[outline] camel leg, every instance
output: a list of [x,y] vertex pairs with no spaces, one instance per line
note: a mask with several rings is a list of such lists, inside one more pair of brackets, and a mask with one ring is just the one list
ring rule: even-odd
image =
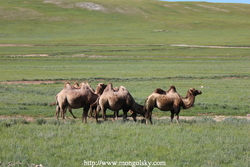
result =
[[101,109],[99,105],[98,105],[96,109],[95,118],[96,116],[96,121],[98,124],[98,121],[99,113]]
[[115,120],[119,119],[118,118],[119,111],[114,111],[114,115],[113,119]]
[[82,119],[82,123],[87,123],[87,118],[88,114],[89,106],[85,106],[83,110]]
[[72,110],[69,106],[68,108],[69,111],[75,120],[77,118],[77,116],[76,118],[72,112]]
[[67,108],[66,108],[62,110],[61,115],[62,118],[65,117],[66,112]]
[[60,108],[58,104],[56,107],[56,111],[55,115],[57,118],[58,120],[59,118]]
[[179,114],[180,110],[179,109],[176,113],[176,118],[178,125],[179,123]]
[[91,105],[90,107],[89,116],[91,119],[92,115],[93,109]]
[[62,111],[62,119],[66,120],[65,119],[65,115],[66,111],[67,108],[63,108]]
[[90,105],[90,111],[89,115],[90,117],[94,117],[95,116],[97,111],[97,107],[99,106],[98,103],[99,97],[94,103]]
[[106,118],[106,108],[103,108],[102,111],[102,117],[104,121],[108,120]]
[[177,124],[179,124],[179,115],[177,114],[176,116]]
[[132,114],[132,117],[135,123],[137,121],[136,116],[137,118],[137,115],[134,111]]
[[152,125],[152,111],[147,111],[146,115],[145,113],[146,119],[146,124],[150,123],[148,122],[149,120]]
[[174,111],[172,109],[171,111],[171,123],[173,123],[174,115]]
[[68,107],[67,107],[63,110],[62,115],[63,119],[67,119],[66,118],[68,119],[67,112]]
[[94,115],[96,112],[96,106],[94,105],[90,105],[90,111],[89,115],[90,119],[92,117],[94,117]]
[[127,121],[127,114],[128,110],[127,109],[125,110],[124,108],[123,113],[123,120],[124,122]]
[[97,111],[95,110],[97,110],[97,106],[92,106],[91,112],[90,115],[89,113],[90,117],[94,117]]
[[152,123],[152,112],[148,113],[150,114],[149,120],[151,125]]

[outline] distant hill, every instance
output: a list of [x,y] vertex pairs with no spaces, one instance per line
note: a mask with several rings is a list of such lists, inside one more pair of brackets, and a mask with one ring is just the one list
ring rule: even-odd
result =
[[250,4],[226,4],[198,2],[170,2],[151,0],[121,0],[117,1],[109,0],[91,0],[87,1],[73,0],[20,0],[16,1],[0,1],[0,43],[33,44],[190,44],[213,45],[224,45],[243,46],[250,45]]

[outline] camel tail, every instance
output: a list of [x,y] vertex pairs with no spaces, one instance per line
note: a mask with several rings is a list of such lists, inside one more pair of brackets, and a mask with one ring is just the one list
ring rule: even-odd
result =
[[59,104],[58,103],[57,96],[55,98],[55,102],[51,103],[50,106],[54,106]]
[[56,102],[54,102],[49,105],[51,106],[55,106],[56,104]]
[[156,108],[156,100],[154,96],[148,96],[145,100],[144,110],[147,111],[148,110],[152,110],[155,106]]
[[144,105],[145,103],[144,108],[146,111],[148,104],[148,98],[149,100],[148,96],[145,100]]
[[60,111],[60,109],[58,99],[58,95],[56,95],[55,100],[55,102],[51,104],[52,106],[52,104],[55,105],[56,105],[56,110],[55,115],[57,118],[58,119]]
[[55,101],[54,103],[51,103],[51,105],[58,105],[59,104],[58,100],[58,96],[56,94]]
[[55,104],[58,105],[58,96],[56,96],[55,99]]

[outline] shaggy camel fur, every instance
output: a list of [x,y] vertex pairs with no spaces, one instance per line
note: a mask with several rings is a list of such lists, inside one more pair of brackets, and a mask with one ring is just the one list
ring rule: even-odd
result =
[[[136,113],[138,113],[142,115],[144,115],[143,110],[143,106],[136,103],[134,99],[126,88],[122,86],[119,87],[119,89],[114,90],[112,86],[112,83],[110,83],[106,88],[103,93],[99,98],[98,101],[98,105],[96,115],[96,120],[98,123],[98,116],[101,109],[102,111],[102,116],[105,121],[106,119],[106,109],[110,109],[110,110],[114,111],[114,115],[116,119],[118,115],[118,112],[121,108],[123,111],[123,120],[125,121],[127,118],[127,113],[130,109]],[[136,119],[133,116],[134,120]],[[135,116],[135,115],[136,114],[132,115]]]
[[193,88],[189,89],[187,92],[187,93],[186,97],[181,97],[177,92],[175,87],[173,86],[172,85],[168,91],[165,91],[159,88],[154,91],[146,100],[145,106],[146,118],[146,124],[148,123],[148,119],[152,125],[152,111],[154,108],[155,107],[163,111],[170,111],[171,113],[171,123],[172,123],[174,116],[175,115],[176,115],[177,123],[179,123],[179,115],[181,108],[186,109],[192,107],[195,101],[195,96],[198,95],[202,94],[202,92]]
[[[73,109],[82,108],[83,106],[82,122],[87,122],[87,116],[90,105],[96,101],[99,96],[99,95],[94,93],[92,88],[91,87],[88,83],[81,83],[80,88],[74,88],[70,86],[71,85],[66,83],[64,88],[63,89],[56,97],[56,102],[57,108],[56,106],[57,119],[60,112],[61,110],[63,119],[65,119],[65,113],[67,108]],[[102,84],[98,84],[97,89],[98,91],[102,93],[106,86],[107,85],[100,83]]]

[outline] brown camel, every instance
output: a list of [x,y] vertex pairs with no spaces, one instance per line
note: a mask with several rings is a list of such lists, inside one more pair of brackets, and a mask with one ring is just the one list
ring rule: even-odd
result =
[[[97,104],[97,99],[95,102],[90,105],[90,110],[89,117],[94,117],[94,114],[96,114]],[[104,91],[102,85],[98,85],[96,89],[97,90],[91,89],[92,92],[100,96],[103,92]],[[107,85],[105,83],[104,89],[105,89]],[[104,83],[99,83],[102,84]]]
[[[136,103],[134,99],[127,89],[125,87],[121,86],[120,85],[119,89],[114,90],[112,86],[112,83],[111,83],[109,84],[108,84],[102,95],[99,98],[97,104],[98,102],[98,105],[96,115],[96,120],[98,123],[98,116],[101,109],[102,111],[102,116],[105,121],[106,119],[106,109],[110,109],[110,110],[114,111],[114,118],[117,118],[118,114],[118,112],[121,108],[123,111],[123,120],[125,121],[127,118],[127,113],[130,109],[136,113],[138,113],[142,115],[144,115],[143,111],[143,106]],[[133,116],[133,117],[136,122],[135,115],[135,113]]]
[[163,111],[170,111],[171,113],[171,123],[172,123],[174,116],[175,115],[176,115],[177,123],[179,123],[179,115],[181,108],[186,109],[192,107],[195,101],[195,96],[198,95],[202,94],[202,92],[193,88],[189,89],[187,92],[187,93],[186,97],[181,97],[177,92],[175,87],[173,86],[172,85],[168,91],[165,91],[159,88],[154,91],[146,100],[145,106],[146,118],[146,124],[148,123],[148,119],[152,125],[152,111],[154,108],[155,107]]
[[[99,95],[100,96],[102,94],[103,90],[102,86],[106,87],[106,84],[100,83],[97,85],[96,92],[87,82],[86,85],[87,83],[89,87],[92,92]],[[64,86],[64,89],[80,89],[79,83],[75,82],[74,85],[70,85],[69,81],[68,83],[67,81]],[[90,108],[91,114],[92,116],[92,111],[95,110],[96,110],[97,105],[95,105],[91,104]],[[69,111],[73,117],[74,118],[78,118],[76,117],[75,117],[73,113],[71,108],[69,107],[67,107]],[[55,115],[57,116],[58,119],[59,113],[57,111],[59,110],[57,110]],[[55,102],[50,105],[56,105],[56,102]],[[63,111],[61,114],[61,117],[63,117]],[[57,100],[57,95],[56,98]],[[66,109],[65,112],[66,114]],[[60,113],[60,110],[59,111]]]
[[[81,83],[80,88],[74,88],[70,86],[71,85],[66,83],[64,88],[56,97],[56,102],[57,108],[56,106],[57,119],[60,112],[61,110],[63,119],[65,119],[65,113],[67,108],[73,109],[82,108],[83,106],[82,122],[87,122],[87,116],[90,105],[96,101],[99,96],[98,94],[94,93],[91,87],[88,83]],[[99,83],[97,87],[98,92],[102,93],[106,86],[105,84]]]
[[[74,85],[70,85],[69,81],[68,83],[67,81],[64,85],[63,89],[80,89],[79,83],[75,82]],[[74,115],[71,108],[69,106],[68,108],[69,111],[75,120],[77,117],[75,116]],[[56,110],[56,113],[55,114],[58,120],[59,113],[57,113],[61,111],[60,110]],[[50,105],[56,105],[56,102],[55,102]],[[61,118],[63,115],[63,113],[61,113]],[[57,101],[57,97],[56,95],[56,99]],[[66,109],[65,112],[66,114]]]

